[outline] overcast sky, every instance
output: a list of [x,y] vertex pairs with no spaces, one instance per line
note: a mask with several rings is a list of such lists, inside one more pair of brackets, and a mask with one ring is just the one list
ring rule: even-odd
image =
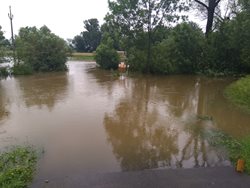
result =
[[102,25],[103,19],[108,11],[108,0],[0,0],[0,24],[2,27],[2,29],[5,33],[5,38],[10,38],[10,22],[8,16],[9,8],[10,4],[12,8],[12,12],[14,16],[13,20],[14,34],[18,34],[19,27],[32,26],[36,26],[39,28],[44,25],[48,26],[52,32],[61,37],[65,39],[72,38],[76,35],[83,31],[83,21],[92,18],[97,18]]

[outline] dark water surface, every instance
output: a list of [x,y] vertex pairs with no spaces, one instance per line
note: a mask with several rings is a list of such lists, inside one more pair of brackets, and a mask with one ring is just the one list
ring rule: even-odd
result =
[[12,78],[0,81],[0,149],[12,145],[31,144],[39,148],[44,148],[45,152],[40,160],[37,178],[60,174],[66,176],[70,173],[79,171],[84,172],[104,172],[138,170],[169,167],[174,168],[181,167],[185,168],[215,166],[228,165],[226,158],[209,146],[204,134],[207,130],[216,129],[221,130],[235,137],[240,137],[250,134],[250,115],[243,112],[231,105],[223,96],[223,89],[234,80],[232,79],[217,79],[194,76],[135,76],[122,79],[113,77],[110,72],[97,69],[94,63],[78,62],[69,62],[69,73],[54,73]]

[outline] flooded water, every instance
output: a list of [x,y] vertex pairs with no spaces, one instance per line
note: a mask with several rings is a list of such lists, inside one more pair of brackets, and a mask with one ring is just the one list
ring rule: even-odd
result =
[[214,148],[210,147],[203,134],[208,130],[215,129],[223,131],[235,137],[241,137],[250,134],[250,115],[243,112],[231,105],[223,96],[223,89],[234,80],[232,79],[216,79],[193,76],[134,76],[123,79],[112,76],[111,72],[97,69],[95,63],[77,62],[69,62],[69,73],[53,73],[13,78],[0,81],[0,148],[13,145],[31,144],[38,148],[44,148],[45,153],[41,157],[37,177],[45,178],[52,175],[61,175],[66,176],[71,173],[78,172],[107,172],[139,170],[161,168],[187,168],[228,165],[227,159],[220,153],[216,152]]

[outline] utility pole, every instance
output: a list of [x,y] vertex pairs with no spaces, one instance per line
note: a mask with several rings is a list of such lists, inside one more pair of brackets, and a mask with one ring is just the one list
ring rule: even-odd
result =
[[11,28],[11,32],[12,46],[13,54],[14,62],[14,64],[16,60],[15,57],[15,44],[13,30],[13,25],[12,21],[14,16],[13,15],[11,11],[11,6],[9,6],[9,9],[10,13],[9,11],[8,16],[10,20]]

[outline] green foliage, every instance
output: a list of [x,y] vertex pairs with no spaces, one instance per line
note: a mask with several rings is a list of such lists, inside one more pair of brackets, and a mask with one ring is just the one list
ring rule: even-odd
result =
[[221,23],[221,24],[217,31],[213,33],[211,33],[204,48],[203,58],[203,62],[206,69],[204,69],[205,73],[209,71],[211,72],[228,74],[243,73],[249,73],[250,71],[250,21],[249,23],[250,18],[250,14],[244,11],[240,13],[235,17],[231,20],[227,20]]
[[112,38],[113,42],[113,45],[116,50],[121,51],[123,50],[122,36],[122,32],[121,32],[119,27],[115,27],[117,26],[112,22],[112,16],[108,15],[105,18],[106,22],[101,26],[102,38],[102,42],[108,37]]
[[95,55],[96,63],[100,65],[101,68],[108,69],[116,69],[118,68],[119,60],[119,54],[117,52],[113,47],[113,42],[111,38],[108,38],[107,41],[104,42],[99,45],[96,51],[96,57]]
[[233,83],[229,86],[226,88],[225,93],[226,97],[236,105],[250,112],[250,76],[245,77]]
[[67,69],[66,64],[67,58],[67,54],[69,49],[65,41],[54,34],[45,26],[44,26],[39,29],[35,27],[26,27],[20,29],[19,34],[16,38],[16,50],[18,59],[22,61],[25,65],[25,68],[29,67],[33,70],[37,72],[58,71],[62,71]]
[[7,39],[5,39],[4,34],[2,30],[2,28],[0,25],[0,63],[5,61],[5,57],[7,54],[7,48],[9,47],[9,43]]
[[[183,7],[179,0],[167,0],[169,1],[161,0],[140,0],[134,1],[121,0],[117,1],[109,1],[109,5],[110,13],[106,16],[106,20],[110,23],[119,29],[116,30],[120,32],[121,40],[124,46],[124,49],[132,53],[128,59],[132,59],[134,64],[143,60],[137,59],[138,55],[142,57],[140,54],[145,54],[146,60],[143,64],[143,66],[136,66],[141,68],[143,72],[149,72],[152,65],[152,47],[155,42],[155,32],[158,27],[164,27],[170,23],[178,20],[179,18],[178,14],[176,14],[176,9],[181,11]],[[132,47],[135,51],[134,53],[128,48]]]
[[204,38],[203,34],[201,30],[196,24],[192,23],[187,23],[183,22],[185,23],[180,24],[173,28],[168,36],[168,38],[155,47],[154,52],[153,64],[154,66],[152,69],[157,73],[195,73],[199,70],[200,66],[202,50],[203,46]]
[[101,39],[101,32],[98,20],[96,19],[90,19],[84,21],[84,27],[86,31],[81,32],[81,34],[74,37],[74,38],[72,42],[74,47],[77,52],[94,52],[100,43]]
[[240,155],[240,159],[241,158],[245,160],[245,170],[249,175],[250,173],[250,137],[247,137],[243,139],[240,142],[240,152],[239,150],[239,148],[237,152],[239,152],[238,155]]
[[31,148],[27,147],[18,147],[4,153],[0,154],[0,187],[5,188],[23,188],[27,187],[30,181],[32,180],[37,160],[37,156],[35,151]]
[[235,166],[236,164],[238,159],[243,159],[245,162],[245,172],[249,174],[250,174],[250,136],[248,136],[242,139],[236,139],[223,133],[219,131],[210,131],[207,136],[210,145],[214,146],[218,148],[222,148],[226,149],[227,152],[231,161],[232,161]]
[[[158,31],[159,39],[154,44],[152,48],[152,62],[150,66],[150,72],[153,73],[162,74],[185,73],[193,73],[197,72],[201,66],[201,57],[204,40],[205,39],[203,34],[196,24],[192,23],[187,23],[183,23],[178,25],[170,30],[165,29],[166,37],[164,37],[163,32]],[[128,61],[131,66],[132,70],[143,71],[145,68],[145,64],[147,56],[147,51],[142,44],[144,40],[142,35],[141,40],[137,40],[138,47],[134,48],[131,48],[128,54],[129,54]],[[155,35],[156,40],[158,35]]]
[[33,69],[30,64],[24,63],[20,64],[17,64],[12,67],[12,74],[15,75],[31,75],[33,73]]
[[9,76],[8,67],[0,67],[0,79],[2,77],[3,78],[7,78],[5,77]]
[[[240,6],[236,5],[239,9],[233,18],[229,19],[218,18],[215,30],[211,32],[212,20],[213,14],[210,15],[209,27],[206,36],[196,24],[192,23],[182,23],[172,28],[168,28],[169,23],[176,21],[180,17],[175,12],[186,8],[179,0],[163,1],[162,0],[156,1],[142,0],[134,1],[120,0],[118,1],[109,1],[109,7],[110,11],[105,18],[106,22],[103,26],[103,31],[111,34],[109,35],[115,42],[114,48],[123,48],[126,52],[126,60],[130,65],[131,70],[150,73],[163,74],[174,74],[191,73],[204,74],[214,76],[221,76],[250,73],[250,9],[248,0],[240,0]],[[106,34],[104,32],[103,40]],[[217,4],[211,6],[217,6]]]

